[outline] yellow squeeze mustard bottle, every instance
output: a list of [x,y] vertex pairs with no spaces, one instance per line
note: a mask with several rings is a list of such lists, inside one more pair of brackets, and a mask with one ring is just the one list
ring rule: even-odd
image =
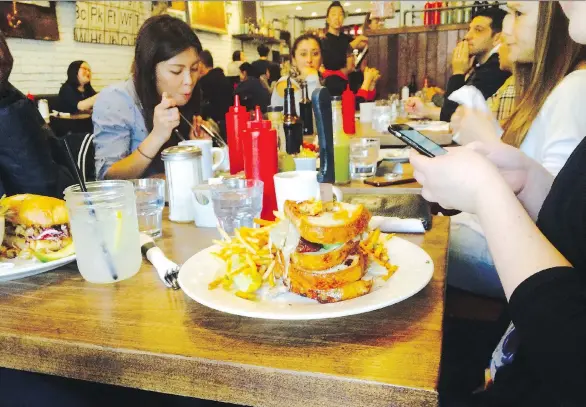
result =
[[341,97],[335,95],[332,99],[332,126],[333,130],[334,152],[335,184],[342,185],[350,183],[349,159],[350,153],[350,141],[349,136],[343,131],[342,101]]

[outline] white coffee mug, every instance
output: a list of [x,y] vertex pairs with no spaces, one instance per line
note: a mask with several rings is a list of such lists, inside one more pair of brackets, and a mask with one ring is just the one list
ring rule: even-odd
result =
[[179,145],[195,146],[201,149],[202,153],[202,177],[203,181],[206,181],[213,176],[213,172],[217,170],[227,158],[227,155],[222,148],[214,147],[212,140],[191,140],[181,141]]
[[371,122],[373,118],[373,113],[375,105],[375,103],[373,102],[368,102],[366,103],[361,103],[359,104],[360,112],[360,122]]
[[[317,180],[317,171],[291,171],[289,172],[282,172],[274,175],[275,192],[277,200],[278,210],[283,211],[285,200],[302,201],[312,199],[320,200],[320,191],[319,184]],[[343,195],[339,188],[333,186],[333,193],[338,201],[342,201]]]
[[221,149],[224,153],[225,157],[226,157],[219,166],[217,170],[224,172],[229,172],[230,170],[230,164],[228,146],[226,146],[221,148]]
[[217,218],[214,211],[211,195],[210,185],[206,184],[200,184],[193,188],[192,187],[194,211],[194,222],[196,227],[210,227],[208,228],[216,227],[217,222]]

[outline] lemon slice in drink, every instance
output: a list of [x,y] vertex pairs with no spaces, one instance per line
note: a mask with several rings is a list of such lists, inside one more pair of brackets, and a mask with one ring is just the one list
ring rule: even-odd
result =
[[115,215],[116,217],[115,224],[114,245],[113,247],[115,251],[117,251],[120,245],[120,244],[122,237],[122,211],[118,210]]

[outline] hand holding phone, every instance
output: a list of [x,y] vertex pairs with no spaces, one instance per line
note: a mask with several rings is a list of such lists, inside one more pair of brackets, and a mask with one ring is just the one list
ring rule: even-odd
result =
[[420,153],[428,157],[433,157],[447,153],[447,151],[436,143],[419,132],[407,125],[403,124],[393,124],[388,127],[388,131],[395,136]]

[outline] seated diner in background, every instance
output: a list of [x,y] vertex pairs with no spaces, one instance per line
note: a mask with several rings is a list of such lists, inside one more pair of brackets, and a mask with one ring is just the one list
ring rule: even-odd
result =
[[348,75],[348,83],[350,88],[356,95],[357,110],[360,103],[374,101],[376,98],[376,85],[381,76],[378,69],[367,66],[367,61],[364,59],[356,70],[352,72]]
[[232,85],[225,75],[223,70],[218,67],[214,67],[214,60],[210,50],[203,50],[199,55],[199,76],[196,91],[201,90],[201,115],[206,120],[211,119],[217,123],[221,130],[220,133],[225,139],[225,116],[233,102],[233,89]]
[[[314,90],[321,85],[322,81],[319,75],[318,69],[322,63],[322,54],[321,43],[318,37],[313,34],[304,34],[296,39],[293,45],[291,53],[292,63],[292,68],[289,74],[291,75],[291,82],[295,92],[296,110],[299,114],[299,102],[301,99],[301,89],[300,82],[306,81],[308,88],[308,95],[310,98]],[[351,89],[356,95],[356,101],[357,105],[366,101],[370,101],[374,99],[376,93],[374,89],[377,81],[380,77],[380,73],[374,68],[365,68],[363,73],[361,70],[356,72],[357,75],[350,75],[351,79],[357,79],[361,82],[353,89],[354,82],[350,82]],[[271,105],[278,106],[283,106],[284,102],[284,93],[289,76],[285,75],[279,79],[271,97]],[[365,63],[361,65],[365,67]]]
[[268,56],[270,52],[270,48],[265,44],[261,44],[257,47],[257,51],[259,55],[259,59],[251,63],[252,67],[256,70],[258,76],[267,75],[267,71],[272,64],[272,62],[268,60]]
[[503,23],[506,12],[498,8],[491,8],[478,11],[471,21],[469,30],[464,39],[454,49],[452,57],[452,75],[448,82],[443,107],[427,106],[421,99],[414,97],[407,100],[406,107],[407,112],[431,119],[449,122],[458,105],[457,103],[449,100],[449,96],[457,90],[466,85],[474,86],[482,93],[485,99],[493,95],[503,84],[510,75],[508,71],[502,71],[499,66],[499,59],[498,50]]
[[[306,82],[308,89],[308,94],[310,98],[314,90],[322,85],[319,75],[318,70],[322,63],[321,43],[318,37],[312,34],[305,34],[298,37],[295,41],[291,50],[292,66],[290,73],[292,85],[295,93],[296,111],[299,115],[299,103],[302,99],[300,82]],[[286,75],[279,78],[272,93],[271,101],[271,105],[276,106],[284,106],[284,94],[289,76]]]
[[50,129],[41,116],[36,105],[12,85],[8,81],[14,61],[3,34],[0,30],[0,196],[28,193],[62,198],[64,189],[75,182],[66,168],[57,164],[52,157],[48,138],[53,135]]
[[185,139],[200,137],[182,117],[193,121],[193,126],[197,129],[202,119],[198,115],[201,96],[193,91],[198,79],[199,53],[203,50],[200,41],[191,28],[184,22],[168,15],[159,15],[146,20],[140,29],[136,41],[135,56],[132,68],[132,78],[125,82],[113,85],[100,92],[93,113],[96,172],[97,179],[131,179],[164,174],[164,166],[160,156],[162,150],[181,141],[175,130]]
[[232,57],[232,61],[228,64],[226,74],[226,76],[234,77],[238,77],[240,74],[239,66],[247,60],[243,51],[234,51]]
[[68,68],[67,73],[67,81],[61,87],[59,94],[59,105],[57,110],[67,113],[75,114],[81,112],[85,112],[90,111],[93,107],[97,97],[97,93],[91,85],[91,69],[87,62],[79,60],[71,63]]
[[255,68],[254,69],[250,63],[246,62],[240,66],[240,82],[236,88],[234,94],[239,96],[241,104],[249,111],[254,110],[256,106],[260,106],[263,113],[266,112],[267,108],[270,103],[270,96],[268,84],[264,83],[259,77],[259,75]]

